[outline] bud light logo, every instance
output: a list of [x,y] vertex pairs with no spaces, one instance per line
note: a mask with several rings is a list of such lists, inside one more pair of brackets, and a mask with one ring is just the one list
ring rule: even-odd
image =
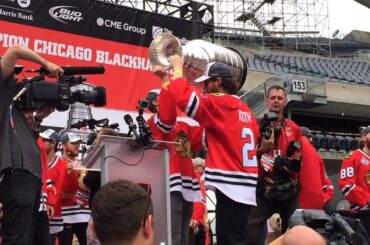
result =
[[51,8],[49,11],[50,16],[56,20],[64,24],[71,25],[73,21],[74,22],[81,22],[83,19],[82,14],[79,10],[78,12],[78,8],[73,6],[58,6]]
[[[152,33],[153,39],[157,37],[159,35],[163,33],[169,33],[173,35],[172,31],[166,28],[161,27],[157,26],[152,26]],[[183,46],[184,45],[188,42],[190,41],[185,38],[186,37],[181,37],[181,38],[174,35],[180,42]]]

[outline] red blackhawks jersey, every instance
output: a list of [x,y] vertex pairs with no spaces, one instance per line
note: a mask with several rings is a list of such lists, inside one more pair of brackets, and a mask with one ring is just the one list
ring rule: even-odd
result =
[[301,188],[299,195],[300,207],[304,209],[322,209],[324,203],[330,201],[334,195],[334,191],[332,183],[326,174],[324,162],[318,154],[315,149],[305,137],[302,137],[302,157],[301,162],[302,166],[299,175],[300,186]]
[[62,204],[62,200],[63,186],[65,179],[66,174],[67,176],[67,164],[64,159],[57,155],[53,162],[49,165],[49,174],[52,184],[55,186],[57,194],[56,195],[56,199],[54,209],[54,215],[50,221],[50,234],[54,234],[59,232],[63,230]]
[[357,149],[345,157],[342,164],[340,174],[339,182],[339,186],[345,198],[350,202],[351,206],[351,210],[355,211],[364,210],[369,210],[369,206],[368,204],[370,197],[370,156],[361,149]]
[[[62,211],[63,221],[65,224],[84,223],[89,221],[91,212],[89,206],[89,201],[88,203],[90,192],[82,190],[79,186],[78,179],[78,170],[72,170],[71,174],[67,174],[63,182],[62,205]],[[80,165],[79,161],[75,161],[75,167]]]
[[162,90],[159,97],[159,102],[160,112],[151,117],[147,122],[151,129],[153,136],[156,140],[175,141],[181,144],[174,149],[171,149],[170,158],[170,177],[169,182],[170,188],[170,192],[177,191],[181,192],[185,200],[192,202],[202,200],[202,196],[199,183],[195,175],[194,168],[191,159],[192,156],[191,151],[199,151],[203,149],[202,139],[203,137],[203,129],[197,126],[191,126],[184,122],[176,122],[177,115],[176,111],[176,107],[171,95],[166,90]]
[[39,212],[44,211],[46,211],[46,206],[48,205],[55,206],[55,196],[54,196],[52,191],[54,187],[53,186],[51,181],[49,177],[47,156],[46,152],[42,138],[38,137],[37,141],[41,154],[42,174],[42,189],[41,193],[40,202]]
[[258,124],[252,113],[246,104],[236,96],[221,94],[208,94],[204,96],[196,92],[188,83],[184,78],[177,78],[170,83],[168,89],[175,99],[178,106],[183,111],[190,117],[199,122],[200,126],[205,128],[208,146],[205,174],[205,184],[207,188],[216,188],[235,201],[246,204],[256,205],[256,190],[258,171],[256,153],[256,146],[259,130]]

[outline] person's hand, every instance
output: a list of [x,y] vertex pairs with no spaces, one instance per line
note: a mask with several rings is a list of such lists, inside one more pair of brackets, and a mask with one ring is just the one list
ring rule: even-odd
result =
[[50,62],[47,62],[45,66],[44,67],[45,69],[49,71],[50,72],[46,75],[49,77],[56,77],[62,75],[63,75],[64,72],[62,68],[55,64]]
[[41,121],[47,117],[52,113],[55,111],[55,107],[48,106],[37,110],[36,109],[36,113],[34,117],[36,120]]
[[86,175],[86,172],[82,172],[78,178],[79,187],[83,190],[86,191],[90,190],[89,189],[84,183],[83,181]]
[[184,62],[183,57],[177,54],[174,55],[170,56],[169,55],[168,59],[172,68],[174,71],[179,70],[181,70],[182,72]]
[[53,184],[51,188],[51,189],[53,196],[56,196],[57,194],[57,189],[54,184]]
[[190,224],[190,228],[195,229],[199,224],[199,222],[197,220],[193,219],[191,219]]
[[272,133],[270,138],[268,139],[267,139],[263,137],[262,136],[261,146],[262,150],[264,153],[268,153],[271,149],[274,144],[274,132],[272,129]]
[[48,218],[51,219],[54,215],[54,211],[55,213],[54,207],[50,205],[47,205],[46,209],[48,210],[46,210]]
[[71,160],[67,160],[67,171],[69,175],[74,169],[74,165],[72,161]]

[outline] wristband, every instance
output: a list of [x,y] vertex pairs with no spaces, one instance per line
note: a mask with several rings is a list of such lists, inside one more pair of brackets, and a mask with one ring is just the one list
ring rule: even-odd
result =
[[162,84],[162,88],[167,88],[167,86],[171,83],[169,82],[165,82],[163,83]]
[[173,74],[174,76],[178,75],[182,76],[183,75],[183,71],[181,70],[174,70]]

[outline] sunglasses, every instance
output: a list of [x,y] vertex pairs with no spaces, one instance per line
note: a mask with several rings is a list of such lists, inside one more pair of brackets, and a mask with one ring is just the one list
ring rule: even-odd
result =
[[152,193],[151,186],[149,184],[143,183],[138,183],[138,185],[144,189],[147,195],[146,196],[146,205],[145,210],[143,216],[143,227],[145,227],[146,223],[146,218],[148,217],[149,213],[148,214],[149,209],[151,193]]

